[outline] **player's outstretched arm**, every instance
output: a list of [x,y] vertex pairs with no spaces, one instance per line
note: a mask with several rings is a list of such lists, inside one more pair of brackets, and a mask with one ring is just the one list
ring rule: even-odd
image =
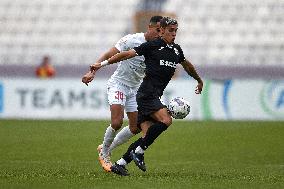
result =
[[[101,62],[108,59],[114,55],[120,52],[119,51],[116,47],[115,47],[113,47],[111,48],[99,57],[99,59],[95,62]],[[82,82],[88,86],[88,82],[89,83],[94,79],[95,73],[97,71],[93,70],[88,71],[85,75],[84,73],[84,76],[82,78]]]
[[116,54],[110,58],[101,62],[96,62],[96,63],[91,65],[90,67],[91,71],[95,71],[106,65],[115,63],[119,62],[123,60],[129,59],[133,57],[137,56],[137,55],[134,49],[132,49],[130,50],[121,52]]
[[113,47],[111,48],[99,57],[99,59],[95,62],[101,62],[108,59],[116,54],[120,52],[116,47]]
[[186,72],[198,82],[197,87],[196,85],[195,93],[197,94],[201,94],[203,86],[203,82],[202,80],[196,71],[193,65],[189,61],[185,59],[186,60],[181,63],[181,64]]

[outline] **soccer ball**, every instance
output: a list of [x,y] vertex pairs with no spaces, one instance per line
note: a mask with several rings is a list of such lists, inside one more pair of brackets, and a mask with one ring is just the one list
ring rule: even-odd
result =
[[168,109],[172,117],[176,119],[183,119],[188,115],[190,111],[190,107],[189,102],[184,99],[185,98],[180,97],[176,97],[169,102]]

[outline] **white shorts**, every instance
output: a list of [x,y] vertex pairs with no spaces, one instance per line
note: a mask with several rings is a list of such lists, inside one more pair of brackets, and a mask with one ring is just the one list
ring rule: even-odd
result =
[[118,104],[124,106],[125,110],[125,112],[133,112],[137,111],[137,107],[136,96],[138,88],[139,87],[128,87],[128,86],[118,82],[114,82],[112,81],[107,83],[107,89],[108,101],[109,105]]

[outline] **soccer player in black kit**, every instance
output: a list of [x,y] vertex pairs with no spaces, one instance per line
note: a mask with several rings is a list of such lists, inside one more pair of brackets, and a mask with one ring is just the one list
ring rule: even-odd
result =
[[126,153],[111,167],[111,171],[119,175],[125,176],[129,174],[125,166],[133,160],[138,167],[143,171],[146,171],[146,166],[144,160],[144,153],[150,145],[154,142],[156,138],[172,124],[172,120],[171,116],[168,112],[166,106],[161,103],[160,98],[163,94],[163,92],[174,74],[177,64],[181,64],[186,72],[198,82],[195,91],[196,94],[201,94],[203,86],[203,82],[196,71],[193,65],[186,59],[180,46],[174,43],[178,27],[178,24],[176,20],[169,17],[165,17],[160,21],[161,29],[161,37],[155,40],[148,42],[146,42],[137,47],[128,51],[125,51],[117,54],[105,61],[91,65],[91,70],[95,71],[101,67],[110,64],[118,62],[122,60],[131,58],[138,55],[144,55],[146,67],[145,74],[146,74],[136,96],[138,107],[138,125],[142,130],[143,136],[130,145]]

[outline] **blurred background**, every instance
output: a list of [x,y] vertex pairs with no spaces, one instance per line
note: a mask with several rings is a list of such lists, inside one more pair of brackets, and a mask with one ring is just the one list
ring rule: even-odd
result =
[[195,82],[179,67],[174,80],[167,89],[164,97],[166,102],[174,96],[183,96],[192,103],[192,112],[187,119],[208,120],[214,119],[229,120],[284,120],[284,0],[236,0],[232,1],[222,0],[100,0],[93,1],[89,0],[0,0],[0,118],[45,118],[108,119],[109,115],[105,92],[107,80],[111,75],[117,66],[113,65],[100,70],[91,86],[87,87],[81,83],[81,77],[102,53],[114,46],[121,37],[129,33],[143,32],[147,26],[149,18],[154,15],[168,15],[176,18],[179,23],[179,29],[176,41],[182,48],[186,57],[194,64],[205,82],[204,92],[201,96],[194,95]]

